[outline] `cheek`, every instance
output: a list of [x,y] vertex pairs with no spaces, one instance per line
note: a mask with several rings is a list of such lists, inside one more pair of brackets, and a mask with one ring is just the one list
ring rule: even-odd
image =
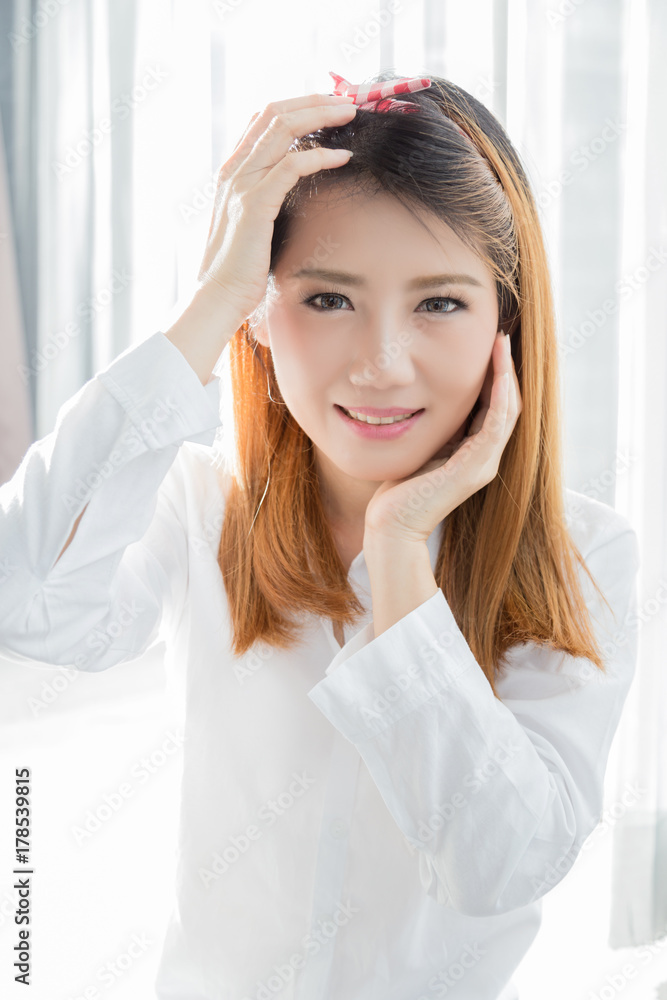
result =
[[308,328],[307,324],[291,322],[285,317],[274,316],[270,326],[270,342],[274,366],[279,384],[287,391],[300,393],[304,396],[319,392],[332,381],[346,361],[346,354],[342,339],[331,335],[325,336],[318,335],[317,331]]
[[425,369],[429,380],[436,389],[440,398],[455,409],[466,408],[471,409],[475,402],[483,384],[489,364],[492,346],[488,347],[471,338],[448,344],[448,350],[440,350],[429,358]]
[[297,329],[289,323],[273,321],[270,328],[270,343],[272,359],[278,385],[286,405],[296,420],[308,433],[312,431],[316,413],[321,405],[330,397],[329,387],[336,370],[336,363],[330,351],[323,349],[324,341],[310,332]]
[[331,379],[332,367],[324,353],[313,349],[311,345],[289,344],[285,342],[272,344],[272,357],[278,383],[286,401],[288,396],[293,397],[297,396],[303,399],[321,396],[322,391]]

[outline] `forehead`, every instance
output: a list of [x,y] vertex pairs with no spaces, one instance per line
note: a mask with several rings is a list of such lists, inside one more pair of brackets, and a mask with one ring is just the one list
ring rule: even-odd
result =
[[446,222],[422,206],[407,206],[387,192],[368,193],[343,185],[332,185],[308,197],[303,198],[289,224],[287,242],[275,268],[276,277],[285,280],[304,267],[344,268],[361,273],[394,270],[404,273],[406,267],[421,274],[424,267],[441,267],[472,273],[486,285],[490,280],[490,275],[480,255],[467,246]]

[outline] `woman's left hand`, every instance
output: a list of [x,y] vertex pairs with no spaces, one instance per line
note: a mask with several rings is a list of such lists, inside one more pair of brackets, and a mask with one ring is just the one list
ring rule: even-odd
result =
[[522,409],[520,390],[510,350],[510,338],[502,332],[497,335],[485,381],[480,394],[481,404],[466,437],[456,442],[451,441],[437,453],[439,457],[430,460],[408,477],[382,483],[369,502],[365,515],[365,534],[401,541],[426,541],[439,522],[466,499],[493,480],[498,472],[501,456]]

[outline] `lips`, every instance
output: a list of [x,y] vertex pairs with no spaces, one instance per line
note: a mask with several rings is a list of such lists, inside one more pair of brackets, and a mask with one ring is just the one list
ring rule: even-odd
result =
[[355,405],[351,407],[344,407],[340,404],[335,404],[349,414],[350,410],[360,413],[366,416],[378,417],[378,418],[394,416],[411,415],[418,412],[423,408],[394,407],[384,408],[378,408]]
[[334,408],[338,413],[341,419],[349,429],[361,437],[373,440],[394,440],[409,432],[414,425],[419,422],[425,411],[424,409],[418,410],[411,415],[402,417],[391,422],[383,423],[379,417],[376,422],[370,422],[350,416],[342,406],[334,403]]
[[334,404],[335,408],[339,410],[347,419],[370,426],[380,425],[385,426],[391,425],[387,422],[392,420],[392,424],[396,423],[408,421],[424,412],[423,408],[418,410],[410,411],[391,408],[394,412],[390,413],[381,411],[374,413],[370,408],[366,408],[359,410],[355,408],[349,410],[343,407],[338,404]]

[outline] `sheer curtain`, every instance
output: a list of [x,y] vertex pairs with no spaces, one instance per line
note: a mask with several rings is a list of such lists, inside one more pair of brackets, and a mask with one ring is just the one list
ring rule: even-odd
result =
[[[658,941],[667,931],[667,842],[664,726],[667,710],[662,648],[667,631],[667,547],[665,543],[665,385],[667,218],[665,129],[667,13],[663,0],[407,0],[268,3],[264,0],[73,0],[45,5],[34,0],[15,0],[0,7],[0,102],[13,226],[8,240],[17,270],[33,438],[50,432],[61,404],[126,347],[169,325],[189,299],[206,239],[217,172],[254,112],[271,100],[330,88],[330,68],[355,82],[389,68],[399,75],[443,75],[475,95],[499,117],[517,146],[537,195],[552,267],[560,330],[567,485],[616,507],[638,527],[642,552],[638,671],[612,752],[606,783],[604,818],[568,879],[544,900],[545,925],[515,980],[543,1000],[602,988],[605,974],[627,956],[615,951]],[[50,711],[83,721],[91,701],[104,696],[106,715],[120,724],[136,709],[138,679],[147,698],[164,690],[158,659],[72,686]],[[5,693],[25,691],[52,674],[7,665],[0,677]],[[0,370],[17,368],[7,336],[8,312],[3,298]],[[554,941],[580,957],[580,967],[570,981],[554,952]],[[25,696],[12,701],[15,722],[30,719]],[[661,957],[641,972],[658,983]],[[15,446],[20,454],[28,444],[17,423]]]
[[638,604],[639,674],[631,689],[619,733],[616,822],[613,837],[613,888],[610,939],[612,948],[651,943],[667,935],[667,683],[665,643],[667,633],[667,405],[665,397],[667,370],[667,141],[664,124],[667,89],[667,6],[660,0],[646,0],[632,5],[632,17],[627,20],[626,137],[626,166],[622,201],[624,236],[620,273],[624,281],[620,314],[618,451],[625,469],[618,483],[617,504],[632,519],[640,534],[642,566]]

